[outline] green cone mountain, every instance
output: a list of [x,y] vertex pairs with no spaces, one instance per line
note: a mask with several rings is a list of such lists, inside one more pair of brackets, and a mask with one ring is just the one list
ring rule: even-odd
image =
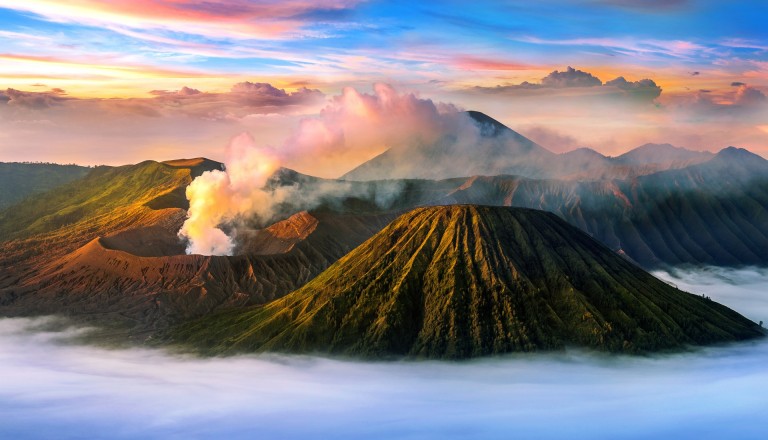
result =
[[683,292],[657,279],[551,213],[519,208],[456,205],[414,209],[402,216],[298,290],[266,305],[216,314],[181,326],[174,334],[175,341],[195,346],[209,353],[264,351],[337,354],[364,357],[465,358],[511,352],[559,349],[572,346],[605,351],[638,353],[681,348],[691,344],[706,344],[753,338],[763,334],[757,325],[728,308],[703,297]]

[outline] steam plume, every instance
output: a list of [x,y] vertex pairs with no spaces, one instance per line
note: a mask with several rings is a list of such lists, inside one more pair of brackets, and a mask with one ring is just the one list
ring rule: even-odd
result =
[[228,226],[232,228],[236,219],[255,216],[266,221],[273,216],[276,205],[292,198],[300,199],[303,209],[310,209],[324,193],[329,191],[338,196],[340,191],[351,190],[353,185],[343,183],[323,189],[316,188],[309,194],[298,194],[295,188],[266,188],[270,178],[282,165],[309,170],[314,174],[335,176],[387,149],[414,142],[421,143],[435,142],[455,121],[458,111],[454,106],[420,98],[410,93],[399,93],[389,85],[375,84],[373,94],[361,93],[352,88],[345,88],[340,96],[334,97],[318,116],[301,120],[298,129],[279,149],[258,145],[250,134],[244,133],[234,138],[227,148],[225,161],[226,171],[209,171],[196,178],[187,188],[186,195],[190,202],[188,217],[179,233],[180,237],[188,240],[187,254],[227,255],[232,253],[234,247],[233,234],[225,232]]

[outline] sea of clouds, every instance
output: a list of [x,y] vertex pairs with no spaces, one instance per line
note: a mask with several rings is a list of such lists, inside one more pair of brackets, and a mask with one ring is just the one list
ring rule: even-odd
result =
[[[768,340],[701,349],[686,353],[651,357],[613,357],[576,351],[555,354],[519,355],[466,362],[358,362],[299,356],[246,356],[206,359],[186,357],[150,349],[109,349],[72,343],[86,329],[51,327],[51,318],[0,320],[0,439],[229,439],[352,438],[453,439],[497,438],[642,439],[653,438],[766,439],[765,412],[768,407]],[[708,269],[655,274],[687,290],[712,297],[754,320],[768,321],[768,270]]]

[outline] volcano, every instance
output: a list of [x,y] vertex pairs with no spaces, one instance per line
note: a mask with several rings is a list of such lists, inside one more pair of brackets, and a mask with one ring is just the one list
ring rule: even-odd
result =
[[463,205],[418,208],[404,214],[300,289],[266,305],[217,314],[181,326],[174,334],[175,341],[192,345],[210,353],[257,351],[334,354],[369,358],[402,357],[459,359],[512,352],[560,349],[571,346],[611,352],[640,353],[682,348],[690,344],[708,344],[762,336],[759,326],[731,310],[704,297],[692,295],[660,281],[553,214],[530,209]]

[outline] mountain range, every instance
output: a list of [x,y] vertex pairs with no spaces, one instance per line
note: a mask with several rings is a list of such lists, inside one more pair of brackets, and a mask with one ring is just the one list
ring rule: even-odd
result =
[[561,154],[556,154],[482,113],[470,110],[466,115],[476,128],[478,135],[463,139],[460,135],[449,134],[430,145],[410,144],[390,149],[341,176],[345,180],[379,180],[396,178],[441,179],[482,175],[488,176],[509,175],[540,179],[587,180],[626,179],[670,169],[678,169],[712,159],[713,153],[692,151],[666,144],[646,144],[617,157],[607,157],[591,149],[582,148]]
[[[768,265],[768,161],[745,150],[729,147],[716,154],[692,152],[665,144],[649,144],[612,159],[586,148],[557,156],[485,115],[469,112],[484,140],[471,155],[440,149],[447,143],[419,147],[418,157],[429,158],[430,167],[403,167],[399,161],[409,149],[387,152],[338,179],[320,179],[285,169],[277,170],[266,189],[286,186],[323,197],[284,202],[273,219],[239,227],[234,256],[186,255],[177,234],[186,216],[185,187],[197,176],[208,170],[223,169],[223,164],[203,158],[163,162],[148,161],[123,167],[96,167],[80,177],[31,195],[0,212],[0,314],[10,316],[58,313],[116,328],[116,337],[144,338],[222,311],[235,314],[250,307],[275,311],[280,298],[306,298],[312,291],[322,291],[325,297],[350,294],[349,285],[319,284],[331,266],[367,241],[394,227],[390,222],[428,206],[479,205],[531,208],[550,212],[586,233],[636,270],[683,264],[735,265]],[[539,330],[549,335],[530,346],[501,337],[504,349],[490,350],[484,343],[448,350],[447,340],[431,339],[394,349],[345,345],[273,342],[288,351],[327,350],[352,354],[393,354],[433,357],[462,357],[521,349],[544,349],[574,344],[612,351],[640,351],[747,337],[731,328],[729,337],[709,327],[700,338],[686,332],[661,335],[657,346],[647,344],[625,327],[622,338],[603,343],[565,338],[565,327],[550,323]],[[479,206],[474,214],[478,223],[502,214]],[[524,275],[529,278],[574,277],[561,266],[550,275]],[[498,231],[478,237],[487,246],[500,246]],[[638,281],[623,272],[612,276],[624,288]],[[213,352],[241,349],[237,344],[206,344]],[[550,215],[535,218],[533,229],[555,223]],[[190,340],[209,340],[187,327]],[[373,274],[383,270],[374,260],[367,260]],[[272,345],[250,341],[248,347],[259,350]],[[462,277],[487,288],[490,280]],[[499,229],[506,229],[508,221],[492,221]],[[510,292],[530,292],[502,284]],[[591,298],[581,305],[592,311]],[[450,176],[466,169],[474,174]],[[386,180],[370,180],[383,172]],[[414,251],[405,247],[401,259]],[[563,290],[551,290],[551,295],[562,295]],[[632,323],[651,318],[637,316]],[[366,289],[387,289],[384,284]]]

